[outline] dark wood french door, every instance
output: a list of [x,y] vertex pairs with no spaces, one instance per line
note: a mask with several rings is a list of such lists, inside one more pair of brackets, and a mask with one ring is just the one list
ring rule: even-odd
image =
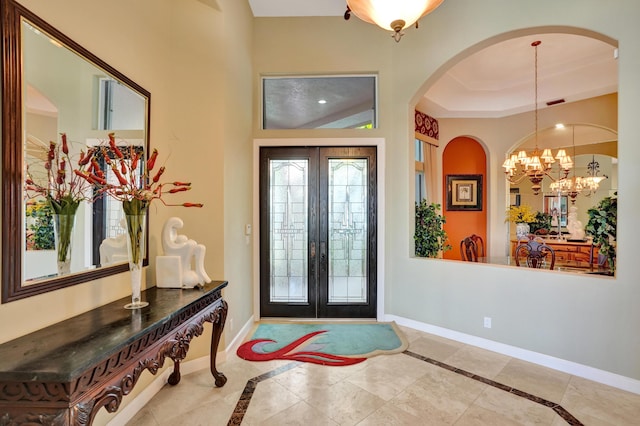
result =
[[377,248],[376,147],[276,147],[260,149],[260,308],[262,317],[336,318],[376,318],[376,256]]

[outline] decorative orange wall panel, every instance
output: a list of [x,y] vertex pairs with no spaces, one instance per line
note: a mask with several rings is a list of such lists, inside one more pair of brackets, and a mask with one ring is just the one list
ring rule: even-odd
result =
[[[444,228],[447,233],[452,249],[444,253],[444,259],[461,259],[459,246],[462,239],[472,234],[480,235],[485,243],[485,250],[488,245],[487,234],[487,190],[489,186],[486,179],[486,154],[481,144],[469,137],[458,137],[449,142],[445,148],[443,154],[443,195],[442,212],[446,219]],[[447,175],[482,175],[482,211],[449,211],[446,207],[447,192],[448,188],[446,187]]]

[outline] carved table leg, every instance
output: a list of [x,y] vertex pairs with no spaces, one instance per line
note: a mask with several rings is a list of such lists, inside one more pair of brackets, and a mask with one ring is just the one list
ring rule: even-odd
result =
[[180,370],[180,361],[178,360],[174,360],[174,369],[172,373],[170,375],[168,379],[168,383],[171,385],[177,385],[180,381],[181,377]]
[[216,360],[217,350],[223,330],[228,310],[228,305],[226,301],[222,300],[222,304],[220,308],[215,310],[219,314],[214,317],[212,323],[212,335],[210,353],[210,369],[215,381],[215,385],[218,387],[223,387],[227,380],[225,375],[217,370],[216,365]]

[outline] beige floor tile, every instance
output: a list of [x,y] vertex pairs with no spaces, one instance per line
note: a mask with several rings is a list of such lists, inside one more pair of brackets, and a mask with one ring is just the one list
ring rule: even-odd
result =
[[159,425],[165,419],[174,417],[178,413],[189,412],[223,397],[228,391],[221,388],[215,388],[212,384],[207,387],[203,387],[197,384],[206,377],[202,374],[191,374],[183,377],[181,383],[176,386],[165,385],[144,408],[151,410]]
[[522,426],[522,424],[500,413],[477,406],[471,406],[455,424],[455,426]]
[[432,424],[405,411],[391,404],[386,404],[357,424],[360,426],[396,426],[415,425]]
[[457,351],[452,355],[442,361],[450,365],[486,378],[492,379],[498,375],[510,360],[511,358],[507,356],[479,348],[468,346],[464,346]]
[[180,413],[178,409],[173,416],[159,420],[158,426],[176,426],[180,425],[191,426],[223,426],[227,425],[236,404],[237,396],[234,400],[220,399]]
[[281,412],[302,400],[273,379],[269,379],[259,383],[253,395],[244,418],[250,424],[258,424],[268,418]]
[[[229,380],[223,388],[215,388],[209,369],[183,376],[178,386],[167,385],[129,422],[128,426],[214,426],[227,424],[249,379],[271,372],[283,366],[294,367],[271,377],[265,375],[256,388],[243,421],[242,426],[301,425],[358,425],[362,426],[383,425],[544,425],[559,426],[568,424],[551,409],[469,378],[404,354],[378,356],[356,365],[345,367],[330,367],[285,361],[248,362],[232,354],[219,367]],[[411,351],[559,404],[584,424],[590,426],[623,426],[640,424],[640,396],[478,348],[406,328],[402,329],[409,341]]]
[[332,420],[326,415],[303,401],[301,401],[260,423],[261,426],[336,426],[339,424]]
[[427,419],[434,424],[453,424],[483,391],[487,385],[478,382],[435,366],[431,366],[428,372],[393,399],[388,403],[418,418]]
[[447,340],[438,338],[426,337],[420,337],[410,343],[408,350],[423,356],[441,361],[455,354],[461,347],[459,344],[454,344]]
[[515,359],[511,359],[502,370],[493,380],[555,403],[559,404],[566,390],[571,376],[568,374],[524,361]]
[[494,413],[494,418],[509,423],[524,425],[550,425],[557,415],[551,408],[542,405],[493,387],[487,387],[485,390],[464,415],[460,422],[464,425],[467,417],[472,422],[479,418],[484,418],[490,414],[488,412]]
[[354,425],[368,416],[381,406],[383,405],[384,401],[378,397],[366,391],[359,387],[345,381],[341,381],[329,387],[315,390],[306,402],[321,412],[326,414],[333,420],[341,425]]
[[156,420],[153,414],[153,410],[147,406],[146,406],[135,415],[127,424],[129,426],[159,426],[159,424]]
[[273,378],[290,391],[298,396],[302,399],[308,399],[314,394],[335,384],[357,373],[365,368],[369,360],[362,363],[351,366],[335,367],[329,367],[307,363],[303,363],[296,367]]
[[567,410],[579,419],[590,418],[606,424],[622,426],[640,424],[640,395],[635,394],[577,377],[572,377],[567,390],[561,404]]
[[408,327],[397,325],[398,329],[402,332],[407,341],[410,343],[423,336],[423,333],[417,330]]
[[421,361],[406,355],[401,354],[396,356],[391,356],[381,357],[377,360],[372,362],[368,367],[350,376],[347,381],[387,401],[394,397],[425,374],[429,367],[429,365]]

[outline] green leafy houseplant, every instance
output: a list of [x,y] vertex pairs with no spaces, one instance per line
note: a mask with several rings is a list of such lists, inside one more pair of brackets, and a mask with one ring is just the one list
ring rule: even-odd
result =
[[54,228],[52,218],[52,213],[50,208],[45,201],[41,201],[26,204],[26,217],[34,219],[33,223],[27,223],[27,250],[54,250]]
[[433,258],[437,257],[439,253],[452,249],[448,242],[448,237],[442,226],[446,223],[445,217],[438,213],[441,207],[438,203],[428,203],[425,199],[420,202],[415,204],[415,232],[414,236],[415,246],[415,255],[421,257],[429,257]]
[[605,256],[608,260],[611,272],[615,272],[616,250],[617,218],[617,193],[612,197],[606,197],[599,202],[596,206],[588,210],[589,219],[585,229],[586,233],[592,236],[594,244],[600,244],[599,253]]
[[550,214],[538,211],[535,215],[535,221],[530,223],[530,232],[533,233],[543,230],[542,234],[547,233],[551,230],[551,224],[552,218]]

